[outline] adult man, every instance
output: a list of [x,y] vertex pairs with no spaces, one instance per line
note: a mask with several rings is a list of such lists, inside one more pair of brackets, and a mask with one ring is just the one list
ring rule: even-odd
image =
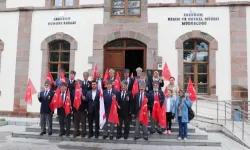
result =
[[94,79],[91,84],[92,88],[92,90],[88,91],[86,97],[87,98],[83,97],[83,100],[87,100],[88,104],[88,116],[89,132],[88,138],[94,137],[93,136],[93,121],[95,121],[95,138],[97,139],[99,135],[99,106],[100,92],[101,91],[97,90],[97,83]]
[[124,72],[124,78],[121,79],[121,81],[127,80],[125,81],[127,81],[127,89],[125,90],[132,91],[134,80],[133,79],[129,77],[130,71],[129,69],[125,69]]
[[[58,119],[59,117],[60,132],[59,136],[61,136],[65,135],[65,128],[64,128],[66,125],[66,136],[69,136],[70,132],[71,120],[71,114],[68,114],[66,117],[65,111],[63,106],[57,109]],[[66,101],[67,91],[67,84],[66,82],[62,82],[60,86],[61,93],[60,97],[61,96],[63,103],[64,105]]]
[[158,71],[154,71],[153,76],[148,79],[149,83],[149,90],[153,90],[153,82],[155,81],[159,82],[159,90],[162,90],[162,87],[164,87],[164,82],[159,76],[159,72]]
[[61,79],[62,74],[65,74],[65,70],[63,69],[60,70],[60,75],[59,76],[56,80],[55,83],[54,83],[56,88],[60,87],[61,83],[64,82],[68,83],[68,78],[65,77],[66,81],[62,81],[62,77]]
[[[71,105],[72,104],[73,104],[75,92],[75,86],[76,82],[75,78],[76,72],[74,71],[72,71],[71,70],[70,75],[68,82],[68,87],[70,94]],[[72,108],[73,109],[73,113],[76,111]]]
[[[152,134],[156,132],[155,131],[156,129],[158,133],[161,134],[162,134],[162,132],[156,121],[153,119],[152,115],[153,111],[153,107],[155,100],[155,99],[157,95],[160,102],[160,108],[164,102],[165,99],[164,94],[160,89],[159,91],[159,82],[155,81],[153,83],[153,91],[149,91],[149,102],[150,100],[149,104],[150,118],[151,129],[150,133]],[[154,127],[157,126],[157,128]]]
[[96,79],[95,79],[97,83],[97,89],[100,90],[100,88],[104,89],[104,87],[103,80],[101,76],[101,72],[98,71],[96,74]]
[[109,69],[109,80],[113,81],[112,82],[112,85],[114,85],[115,79],[115,70],[111,69]]
[[40,135],[46,134],[46,124],[48,124],[48,134],[49,136],[52,135],[52,118],[53,112],[51,111],[49,106],[52,99],[54,95],[54,92],[51,90],[50,89],[51,82],[48,80],[47,80],[44,85],[45,88],[43,92],[38,93],[38,99],[41,104],[40,109],[40,119],[41,131]]
[[140,123],[139,118],[140,109],[141,109],[143,103],[144,97],[144,96],[148,97],[147,93],[145,91],[146,84],[144,83],[140,83],[139,87],[140,91],[139,92],[135,94],[134,100],[135,102],[133,115],[135,118],[136,127],[135,131],[135,135],[134,140],[136,140],[140,138],[140,125],[142,128],[143,132],[143,136],[144,140],[148,141],[148,131],[147,126],[144,125]]
[[127,90],[127,84],[128,84],[126,80],[124,80],[123,82],[122,80],[121,91],[118,95],[117,99],[118,103],[118,108],[119,120],[120,124],[117,128],[117,139],[120,139],[122,136],[122,127],[124,123],[124,133],[123,135],[124,139],[127,139],[129,134],[129,132],[130,116],[132,112],[132,107],[133,97],[131,92]]
[[138,81],[138,85],[140,85],[140,83],[144,83],[145,85],[145,91],[148,92],[149,90],[149,84],[147,80],[146,79],[146,73],[145,72],[141,72],[140,75],[140,79]]
[[82,88],[82,89],[84,92],[85,93],[90,90],[91,90],[91,81],[88,80],[89,76],[89,73],[88,72],[84,72],[83,75]]
[[137,75],[137,79],[139,79],[141,74],[143,70],[141,67],[137,67],[139,68],[136,68]]
[[[81,86],[80,91],[82,92],[81,99],[81,105],[80,105],[78,110],[77,110],[74,108],[73,107],[74,115],[73,113],[74,117],[74,122],[75,132],[73,136],[74,137],[80,136],[81,135],[82,138],[85,137],[86,133],[86,126],[87,110],[87,106],[88,104],[86,99],[85,101],[85,97],[87,92],[87,90],[85,94],[84,92],[85,92],[82,88],[82,81],[78,79],[76,82],[78,82],[80,85]],[[80,134],[79,125],[80,127],[80,121],[81,123],[81,128],[82,133]]]
[[[106,81],[106,85],[107,89],[103,91],[104,101],[105,111],[107,120],[104,126],[104,133],[105,131],[103,138],[104,139],[105,139],[109,136],[110,136],[110,140],[113,140],[114,128],[114,124],[110,122],[108,122],[109,115],[112,102],[112,97],[117,98],[117,94],[118,95],[116,90],[112,89],[112,79],[111,81],[110,79]],[[109,135],[108,131],[110,127],[110,133]],[[109,123],[109,127],[108,125]]]

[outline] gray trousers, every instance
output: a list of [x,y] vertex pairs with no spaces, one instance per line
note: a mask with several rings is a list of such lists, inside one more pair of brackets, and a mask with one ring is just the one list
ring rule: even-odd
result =
[[[114,123],[108,122],[108,119],[107,120],[105,124],[104,125],[104,135],[107,136],[113,136],[114,134]],[[109,117],[109,114],[107,114],[107,118],[110,118]],[[110,132],[107,131],[110,130]]]
[[48,133],[52,133],[52,114],[40,114],[40,122],[41,130],[42,132],[46,132],[46,123],[48,127]]
[[135,137],[138,137],[139,139],[140,135],[140,126],[142,126],[143,134],[143,138],[147,138],[148,136],[148,131],[147,126],[144,125],[140,123],[139,119],[139,115],[138,115],[135,120]]

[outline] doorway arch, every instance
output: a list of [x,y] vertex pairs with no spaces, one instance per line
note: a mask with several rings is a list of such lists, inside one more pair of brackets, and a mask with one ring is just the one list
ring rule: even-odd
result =
[[132,39],[117,39],[105,44],[104,49],[104,70],[105,72],[106,68],[111,68],[118,72],[122,77],[123,70],[126,68],[126,69],[130,69],[130,73],[134,72],[132,73],[136,76],[136,71],[135,71],[137,67],[141,67],[144,71],[146,68],[146,45],[143,43],[139,41]]

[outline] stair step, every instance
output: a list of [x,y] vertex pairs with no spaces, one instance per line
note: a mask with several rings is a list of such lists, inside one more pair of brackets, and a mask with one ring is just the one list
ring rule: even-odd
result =
[[[161,135],[157,133],[156,133],[152,135],[150,135],[150,137],[155,138],[172,139],[176,139],[178,134],[178,131],[176,128],[171,130],[174,131],[171,135]],[[205,133],[204,135],[202,134],[196,134],[189,132],[188,135],[189,133],[189,137],[190,139],[194,139],[207,140],[208,138],[208,137]],[[38,135],[41,131],[40,127],[36,125],[37,126],[34,126],[26,127],[26,132],[36,132]],[[58,133],[56,134],[60,133],[60,131],[59,127],[53,127],[52,132],[54,133]],[[130,131],[129,135],[130,137],[134,137],[135,133],[135,131]],[[101,136],[105,135],[104,134],[104,131],[102,130],[99,131],[100,135]],[[74,129],[71,128],[70,133],[71,134],[75,133],[74,132]],[[114,135],[115,137],[117,132],[117,131],[115,128]],[[87,134],[88,132],[88,127],[87,129]],[[177,131],[175,131],[176,129]],[[141,132],[142,134],[142,131]]]
[[179,141],[175,139],[153,139],[149,137],[149,141],[146,141],[142,139],[139,139],[135,141],[134,142],[133,138],[128,138],[127,140],[121,139],[117,140],[117,139],[112,140],[106,139],[105,140],[100,137],[100,135],[98,139],[93,138],[89,139],[85,137],[85,138],[78,137],[76,138],[71,137],[73,136],[68,137],[62,136],[64,137],[59,137],[58,134],[54,134],[51,136],[46,136],[48,135],[41,136],[36,133],[25,132],[22,132],[18,133],[12,133],[12,137],[21,138],[40,139],[54,140],[67,141],[72,141],[87,142],[106,143],[112,143],[129,144],[133,144],[152,145],[161,145],[180,146],[215,146],[219,147],[221,146],[221,142],[202,140],[194,140],[190,139],[184,142],[185,141]]

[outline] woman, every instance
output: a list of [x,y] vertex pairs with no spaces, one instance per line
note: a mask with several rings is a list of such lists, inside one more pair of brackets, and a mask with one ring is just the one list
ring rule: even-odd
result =
[[167,128],[164,133],[165,134],[171,134],[171,129],[173,114],[174,114],[175,102],[174,98],[172,96],[172,90],[169,89],[167,95],[165,99],[166,109],[166,114]]
[[169,79],[170,83],[168,86],[169,87],[167,88],[172,90],[172,95],[175,100],[176,100],[177,96],[178,96],[179,88],[176,84],[175,86],[175,78],[174,77],[170,77]]
[[179,135],[178,140],[184,139],[182,140],[186,141],[187,139],[187,134],[188,130],[187,123],[189,122],[188,115],[188,108],[191,108],[192,106],[192,104],[189,97],[188,98],[188,94],[184,95],[183,90],[182,88],[180,91],[179,89],[179,97],[177,97],[175,104],[175,117],[177,122],[178,120],[179,128]]

